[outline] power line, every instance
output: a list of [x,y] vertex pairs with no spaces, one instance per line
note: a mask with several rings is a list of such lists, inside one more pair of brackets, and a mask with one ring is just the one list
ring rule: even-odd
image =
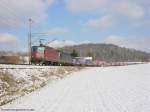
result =
[[[8,27],[10,22],[13,26],[18,26],[18,23],[17,25],[19,19],[19,24],[22,25],[23,23],[24,22],[20,21],[21,17],[20,19],[21,16],[17,14],[16,15],[16,10],[15,10],[12,8],[8,7],[10,3],[9,3],[4,0],[0,0],[0,7],[2,7],[5,11],[6,12],[2,15],[1,13],[1,17],[4,18],[2,20],[5,25],[6,22],[6,26],[8,22]],[[6,16],[4,15],[8,15],[8,17]]]
[[16,12],[13,8],[7,7],[8,5],[9,4],[5,1],[2,0],[0,1],[2,6],[8,10],[6,11],[11,13],[10,14],[17,18],[18,18],[18,15],[14,12]]

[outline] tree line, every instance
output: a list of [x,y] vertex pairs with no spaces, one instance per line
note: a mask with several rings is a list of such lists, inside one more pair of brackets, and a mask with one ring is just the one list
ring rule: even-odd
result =
[[66,52],[70,52],[70,54],[74,57],[81,56],[86,57],[84,56],[88,57],[86,56],[90,57],[93,57],[94,61],[95,60],[112,61],[110,62],[115,61],[149,61],[150,57],[150,53],[148,53],[141,51],[133,49],[125,48],[121,47],[111,44],[83,44],[79,45],[73,46],[67,46],[60,49]]

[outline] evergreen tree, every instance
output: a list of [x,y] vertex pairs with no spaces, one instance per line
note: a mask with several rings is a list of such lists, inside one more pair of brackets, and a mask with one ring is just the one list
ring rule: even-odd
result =
[[78,57],[78,53],[74,48],[71,54],[72,57]]
[[91,58],[95,59],[95,54],[91,52],[88,52],[86,56],[89,57],[93,57]]

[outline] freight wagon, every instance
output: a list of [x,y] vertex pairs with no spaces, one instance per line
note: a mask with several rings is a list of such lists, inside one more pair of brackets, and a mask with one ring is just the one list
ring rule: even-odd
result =
[[60,55],[59,60],[59,62],[63,64],[64,65],[68,65],[66,64],[72,65],[72,62],[73,60],[70,54],[66,52],[58,52],[60,53],[59,57]]
[[73,60],[73,64],[76,65],[85,66],[83,65],[89,66],[93,65],[92,61],[93,63],[93,58],[91,57],[74,57]]
[[0,64],[18,64],[20,60],[19,57],[20,56],[0,56]]
[[41,45],[39,46],[33,46],[31,52],[31,63],[33,64],[37,64],[52,65],[72,65],[72,58],[70,54],[65,52],[63,52],[59,50],[57,50],[51,47]]

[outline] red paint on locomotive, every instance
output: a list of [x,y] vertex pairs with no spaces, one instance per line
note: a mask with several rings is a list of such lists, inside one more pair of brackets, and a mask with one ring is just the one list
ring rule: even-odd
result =
[[44,54],[44,59],[47,61],[58,61],[59,59],[59,52],[56,50],[55,49],[46,47]]

